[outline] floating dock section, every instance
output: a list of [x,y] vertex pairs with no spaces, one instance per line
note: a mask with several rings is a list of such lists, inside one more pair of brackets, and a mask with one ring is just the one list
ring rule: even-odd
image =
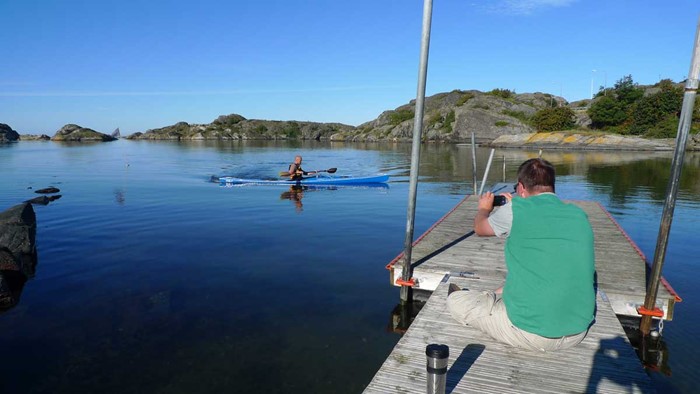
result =
[[[644,256],[609,214],[598,203],[572,201],[587,212],[594,232],[598,286],[596,320],[585,340],[574,348],[556,352],[544,353],[516,349],[496,342],[478,330],[458,323],[451,318],[445,304],[448,283],[456,283],[461,287],[477,290],[498,288],[503,284],[506,273],[503,251],[506,240],[493,237],[479,237],[472,232],[478,197],[467,197],[415,242],[412,253],[414,288],[432,293],[418,315],[367,387],[364,393],[426,393],[426,346],[433,343],[449,345],[450,351],[447,378],[447,393],[651,393],[655,391],[616,315],[638,316],[635,309],[643,304],[646,287],[646,262]],[[659,289],[657,305],[663,312],[663,318],[669,320],[673,317],[673,307],[680,299],[666,281]],[[401,276],[402,255],[398,255],[387,267],[393,286]]]
[[[473,278],[468,287],[483,289],[495,289],[503,284],[506,272],[504,254],[505,239],[493,237],[479,237],[472,232],[473,224],[478,205],[478,197],[467,197],[416,241],[412,251],[413,277],[417,283],[413,288],[433,292],[446,274]],[[647,264],[644,255],[606,210],[597,202],[569,201],[584,209],[594,230],[596,269],[599,288],[606,294],[615,313],[619,315],[638,317],[637,308],[643,305],[646,292],[646,280]],[[682,300],[663,278],[657,297],[657,307],[663,311],[665,320],[672,320],[675,303]],[[393,286],[401,276],[403,253],[387,265]]]

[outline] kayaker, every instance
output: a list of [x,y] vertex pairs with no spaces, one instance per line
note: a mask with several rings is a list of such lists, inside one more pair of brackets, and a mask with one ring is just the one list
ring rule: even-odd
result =
[[593,232],[585,212],[576,205],[561,201],[555,194],[555,169],[548,161],[538,158],[525,161],[519,168],[516,190],[517,198],[505,192],[508,202],[493,213],[493,193],[488,192],[479,197],[478,210],[474,222],[474,230],[477,235],[507,237],[505,248],[505,262],[508,270],[504,286],[494,291],[482,291],[461,289],[453,283],[448,288],[447,306],[453,318],[463,324],[477,328],[499,341],[515,347],[541,351],[551,351],[573,347],[583,340],[593,322],[596,303],[594,284],[595,267],[594,260]]
[[312,171],[308,172],[304,171],[301,166],[302,160],[302,156],[296,155],[294,161],[289,167],[288,173],[291,180],[297,180],[302,179],[303,175],[315,174],[318,172]]

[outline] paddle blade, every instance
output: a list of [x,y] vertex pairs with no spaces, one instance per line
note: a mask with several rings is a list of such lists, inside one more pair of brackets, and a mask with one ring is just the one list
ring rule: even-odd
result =
[[331,168],[327,170],[325,170],[329,173],[331,173],[331,174],[336,172],[337,170],[337,168]]

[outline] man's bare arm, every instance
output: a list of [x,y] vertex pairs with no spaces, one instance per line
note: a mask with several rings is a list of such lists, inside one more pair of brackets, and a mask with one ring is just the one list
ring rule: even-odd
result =
[[474,220],[474,230],[477,235],[482,236],[494,236],[495,232],[487,220],[493,208],[494,193],[487,192],[479,197],[478,210]]

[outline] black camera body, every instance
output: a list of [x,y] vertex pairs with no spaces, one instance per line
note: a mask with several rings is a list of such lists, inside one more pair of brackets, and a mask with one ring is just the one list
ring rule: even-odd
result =
[[505,196],[501,195],[496,195],[498,196],[494,196],[493,206],[501,206],[506,204],[507,200]]

